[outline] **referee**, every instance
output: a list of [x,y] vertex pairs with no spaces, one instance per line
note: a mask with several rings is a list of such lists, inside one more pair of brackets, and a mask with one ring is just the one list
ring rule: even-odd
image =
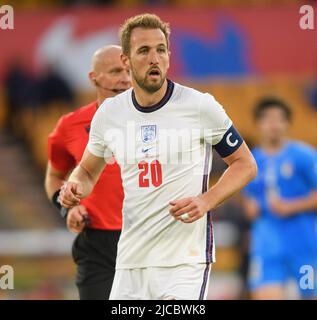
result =
[[78,234],[73,244],[72,253],[73,259],[77,266],[76,284],[78,288],[80,300],[101,300],[108,299],[111,289],[115,271],[115,264],[117,248],[122,222],[122,203],[124,197],[119,165],[115,162],[106,166],[90,196],[82,200],[80,204],[68,211],[60,206],[58,199],[60,188],[70,172],[79,164],[89,138],[90,123],[97,109],[105,99],[117,95],[132,86],[129,71],[123,65],[120,58],[121,52],[121,47],[112,45],[101,48],[94,53],[92,61],[92,70],[89,74],[89,78],[96,89],[97,101],[91,103],[61,117],[54,130],[49,136],[48,143],[48,161],[45,182],[46,194],[59,210],[62,217],[66,219],[67,228],[71,231]]

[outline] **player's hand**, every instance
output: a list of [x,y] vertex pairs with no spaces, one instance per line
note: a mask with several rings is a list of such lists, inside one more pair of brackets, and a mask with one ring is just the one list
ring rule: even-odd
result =
[[260,208],[258,202],[253,198],[244,198],[243,204],[244,206],[244,210],[248,218],[251,222],[256,220],[258,217],[260,213]]
[[61,190],[59,196],[59,201],[63,207],[70,209],[71,208],[79,205],[82,195],[82,189],[81,185],[74,182],[65,182],[61,188]]
[[283,217],[287,217],[292,215],[294,214],[292,204],[290,201],[285,201],[278,197],[274,197],[270,199],[270,207],[272,211],[278,215]]
[[72,232],[76,233],[76,234],[81,232],[82,231],[89,220],[88,215],[88,213],[86,209],[83,205],[79,205],[74,207],[68,211],[66,223],[67,224],[67,228]]
[[191,223],[203,217],[208,210],[208,206],[207,204],[202,198],[198,197],[190,197],[188,198],[180,199],[178,200],[170,201],[171,208],[170,209],[170,214],[177,220],[179,220],[185,223]]

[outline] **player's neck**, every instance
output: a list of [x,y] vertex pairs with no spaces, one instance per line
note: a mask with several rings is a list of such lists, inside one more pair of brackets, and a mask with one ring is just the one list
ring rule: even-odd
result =
[[262,141],[261,146],[264,151],[269,154],[273,154],[277,153],[282,150],[286,142],[286,140],[285,138],[281,138],[281,139],[270,140],[266,140]]
[[161,88],[157,91],[153,93],[146,92],[137,85],[134,86],[134,90],[135,96],[136,99],[138,104],[143,107],[148,107],[152,106],[156,104],[162,100],[167,90],[167,81],[166,78]]

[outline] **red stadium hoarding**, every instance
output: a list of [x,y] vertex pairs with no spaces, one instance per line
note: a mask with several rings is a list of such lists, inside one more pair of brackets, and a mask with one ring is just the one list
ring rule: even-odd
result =
[[170,22],[172,29],[171,65],[170,76],[174,78],[184,78],[197,80],[215,77],[234,77],[239,76],[284,74],[303,75],[310,75],[317,71],[317,30],[302,30],[299,25],[300,15],[299,6],[237,8],[233,9],[190,9],[162,8],[122,9],[85,7],[68,9],[40,10],[21,12],[15,11],[14,30],[0,30],[0,79],[2,79],[11,60],[15,58],[21,59],[34,71],[48,64],[52,64],[74,83],[74,87],[83,88],[87,85],[85,75],[89,68],[89,62],[92,52],[101,45],[118,42],[118,28],[127,17],[143,12],[153,12],[161,16],[163,20]]

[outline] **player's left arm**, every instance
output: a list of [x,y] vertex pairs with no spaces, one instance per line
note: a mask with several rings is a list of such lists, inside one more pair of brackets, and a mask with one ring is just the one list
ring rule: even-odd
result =
[[317,209],[317,190],[313,191],[307,196],[295,199],[289,200],[285,200],[277,197],[271,200],[270,205],[272,210],[276,213],[282,216],[289,216],[302,213],[313,210],[316,211]]
[[209,210],[216,208],[235,193],[240,190],[256,177],[257,173],[257,165],[255,160],[253,156],[245,142],[243,142],[239,148],[231,154],[223,159],[228,166],[227,170],[223,174],[212,188],[201,196],[209,205]]
[[292,199],[284,199],[277,197],[271,199],[270,204],[272,210],[281,216],[289,216],[304,213],[308,211],[317,211],[317,155],[316,151],[312,148],[306,146],[301,150],[299,150],[300,159],[298,162],[300,166],[300,170],[303,176],[311,191],[305,196]]
[[[176,219],[188,223],[193,222],[204,216],[205,213],[219,206],[220,204],[247,185],[257,175],[257,166],[254,157],[238,132],[234,127],[221,105],[209,94],[205,94],[200,105],[200,115],[201,129],[208,129],[204,135],[205,142],[212,145],[227,164],[228,168],[214,186],[206,192],[199,196],[186,198],[178,200],[174,200],[170,202],[171,207],[170,212]],[[186,220],[182,215],[186,213]]]
[[[171,208],[170,212],[177,220],[181,220],[186,223],[191,223],[203,217],[205,213],[219,206],[227,199],[247,185],[252,179],[254,179],[257,173],[257,165],[250,151],[245,142],[243,142],[236,151],[223,159],[229,167],[227,169],[214,186],[200,196],[187,198],[182,199],[170,202]],[[181,216],[186,213],[190,216],[187,220],[182,220]]]

